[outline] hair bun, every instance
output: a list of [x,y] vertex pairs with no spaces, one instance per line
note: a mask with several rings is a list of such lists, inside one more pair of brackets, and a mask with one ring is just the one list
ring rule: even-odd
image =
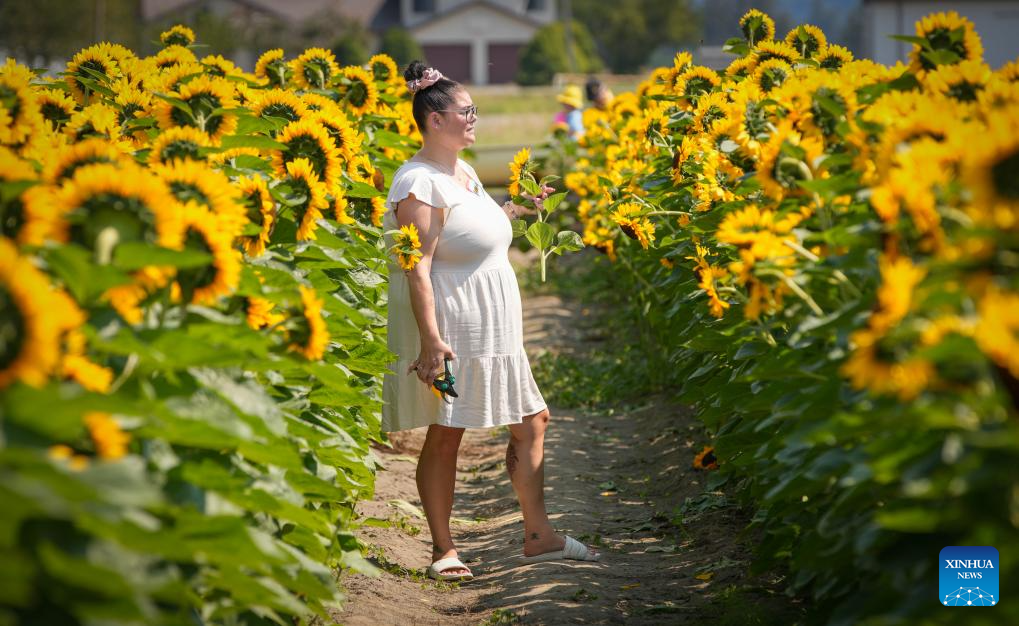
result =
[[409,82],[420,79],[423,75],[427,67],[421,60],[414,60],[409,63],[404,72],[404,79]]

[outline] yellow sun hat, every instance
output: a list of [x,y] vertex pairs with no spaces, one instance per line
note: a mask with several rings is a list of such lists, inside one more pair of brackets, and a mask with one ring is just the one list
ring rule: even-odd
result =
[[570,84],[564,87],[563,91],[559,95],[555,96],[558,102],[571,106],[577,109],[581,109],[583,105],[583,95],[579,86]]

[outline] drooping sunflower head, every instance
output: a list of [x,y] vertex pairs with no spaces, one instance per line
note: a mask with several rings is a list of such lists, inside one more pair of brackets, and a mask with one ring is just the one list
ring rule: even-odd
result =
[[282,89],[270,89],[262,93],[251,105],[252,113],[258,117],[267,118],[276,118],[294,122],[306,116],[309,111],[305,102],[291,91]]
[[289,79],[292,75],[293,71],[285,59],[283,49],[278,48],[269,50],[262,54],[256,63],[255,72],[255,77],[268,81],[269,86],[273,87],[282,88],[286,87]]
[[752,80],[757,84],[762,93],[766,94],[770,92],[775,88],[783,84],[793,73],[793,68],[789,63],[781,59],[774,58],[758,64],[752,76]]
[[174,66],[183,65],[185,66],[198,65],[197,57],[189,48],[178,45],[171,45],[162,49],[153,57],[155,66],[161,70],[170,68]]
[[157,165],[166,163],[176,160],[187,160],[204,161],[205,157],[202,153],[202,149],[210,146],[211,142],[208,135],[194,127],[176,127],[163,131],[152,143],[148,161],[150,165]]
[[831,44],[824,47],[817,55],[816,59],[819,63],[820,67],[829,70],[838,70],[844,65],[853,61],[853,57],[852,52],[842,46]]
[[339,152],[341,158],[351,165],[356,157],[360,153],[364,138],[350,123],[346,116],[341,112],[334,115],[323,110],[309,114],[306,119],[323,127],[326,131]]
[[273,151],[273,164],[279,176],[286,176],[286,164],[296,159],[303,158],[308,160],[312,165],[318,178],[330,189],[340,180],[342,164],[340,154],[327,130],[314,120],[309,119],[293,122],[285,127],[276,138],[279,142],[285,144],[287,148]]
[[313,288],[301,285],[299,289],[300,293],[301,307],[292,311],[285,325],[290,343],[288,347],[289,351],[296,352],[309,360],[320,360],[328,347],[330,339],[325,321],[322,315],[323,301],[318,296]]
[[400,84],[403,82],[396,64],[393,58],[386,54],[380,53],[371,57],[368,62],[368,66],[375,80],[385,83]]
[[181,46],[186,47],[195,43],[195,35],[192,29],[178,23],[160,34],[160,41],[165,46]]
[[60,131],[76,110],[77,104],[65,91],[58,89],[43,89],[36,92],[41,115],[51,126],[56,131]]
[[121,139],[122,131],[117,109],[105,103],[98,102],[89,105],[72,115],[64,128],[64,133],[72,142],[76,142],[91,138],[101,138],[117,144]]
[[768,41],[774,39],[775,33],[775,24],[773,19],[766,14],[756,9],[751,9],[740,19],[739,24],[743,36],[752,47],[757,45],[761,42]]
[[101,83],[103,75],[111,81],[115,80],[121,76],[121,71],[118,63],[115,58],[116,51],[111,44],[103,42],[86,48],[77,53],[67,65],[65,79],[73,96],[78,102],[83,104],[88,102],[94,92],[88,83]]
[[30,259],[20,256],[15,245],[6,238],[0,237],[0,339],[0,390],[17,381],[34,386],[42,386],[59,363],[61,334],[66,330],[60,300],[54,298],[49,279],[37,269]]
[[177,281],[183,300],[195,304],[214,304],[219,297],[230,294],[235,290],[240,278],[242,262],[240,252],[232,246],[234,237],[229,224],[224,224],[222,219],[206,207],[194,202],[188,202],[180,208],[187,228],[183,249],[206,253],[212,258],[207,265],[177,269]]
[[293,212],[294,221],[298,224],[297,235],[297,240],[315,240],[316,221],[322,217],[322,211],[328,209],[327,186],[319,179],[311,162],[306,158],[298,158],[286,163],[287,176],[282,180],[290,191],[290,197],[294,199],[292,203],[288,204]]
[[321,48],[309,48],[291,63],[295,81],[302,89],[326,89],[339,72],[339,68],[331,51]]
[[654,240],[655,226],[648,218],[643,216],[643,211],[640,205],[633,203],[623,203],[612,213],[611,218],[626,236],[639,242],[643,249],[647,249]]
[[346,103],[350,112],[358,117],[373,113],[379,101],[379,93],[371,74],[362,68],[355,66],[348,66],[342,69],[342,77],[337,88],[342,95],[341,100]]
[[46,163],[44,170],[44,180],[56,185],[73,176],[77,169],[86,165],[98,163],[124,164],[129,165],[134,163],[123,146],[112,143],[105,138],[95,137],[71,144],[59,152],[58,156]]
[[236,115],[216,110],[234,108],[238,105],[235,95],[235,90],[231,82],[225,79],[203,75],[181,85],[174,95],[185,103],[190,112],[182,110],[170,102],[164,101],[157,105],[155,113],[160,127],[164,130],[179,126],[192,126],[204,131],[214,140],[233,132],[237,125]]
[[201,65],[205,68],[207,74],[218,77],[239,76],[243,76],[243,71],[232,62],[221,55],[209,55],[200,60]]
[[151,168],[160,177],[176,200],[183,204],[193,202],[207,208],[221,220],[222,227],[229,229],[232,235],[236,235],[246,222],[246,213],[236,194],[236,190],[222,171],[213,168],[201,161],[176,159]]
[[992,72],[989,66],[981,61],[975,60],[965,60],[958,63],[949,65],[941,65],[925,74],[923,80],[924,87],[930,92],[944,96],[963,104],[971,104],[976,102],[980,93],[991,79]]
[[15,145],[27,142],[34,134],[44,132],[45,128],[38,97],[30,85],[32,75],[30,70],[15,63],[13,59],[9,59],[0,69],[0,144]]
[[730,77],[738,79],[745,78],[753,73],[756,67],[757,61],[756,57],[749,55],[744,57],[740,57],[732,61],[726,69],[725,74]]
[[692,106],[696,106],[697,100],[701,95],[711,92],[721,84],[721,79],[715,70],[702,66],[693,66],[677,76],[674,85],[674,93],[682,98]]
[[931,14],[916,22],[916,36],[925,39],[925,45],[914,44],[910,57],[910,69],[920,75],[943,64],[951,64],[968,60],[978,61],[982,59],[983,49],[981,41],[972,22],[954,11]]
[[1019,121],[1019,105],[995,111],[990,115],[980,141],[972,142],[965,146],[964,167],[964,179],[973,196],[971,206],[968,210],[980,224],[1011,230],[1019,229]]
[[797,183],[802,180],[809,180],[813,178],[812,166],[823,153],[823,143],[819,137],[805,136],[794,128],[791,123],[783,122],[771,136],[766,144],[762,146],[756,173],[757,180],[762,186],[766,194],[775,199],[780,199],[786,195],[801,194],[802,190]]
[[259,176],[237,178],[235,185],[240,195],[240,201],[245,208],[248,221],[246,232],[241,241],[248,256],[257,257],[264,253],[276,223],[276,211],[275,204],[269,192],[265,179]]
[[54,195],[54,202],[58,213],[66,223],[65,227],[70,239],[95,252],[99,258],[108,258],[117,244],[127,241],[140,241],[172,249],[179,248],[183,240],[183,225],[176,202],[164,183],[147,169],[131,164],[96,163],[79,167]]
[[827,46],[827,41],[826,37],[821,29],[812,25],[806,24],[798,26],[790,31],[785,38],[785,42],[794,48],[802,58],[813,58]]
[[784,42],[774,41],[767,41],[762,43],[754,50],[759,64],[771,59],[780,59],[793,66],[799,60],[799,53],[794,47]]
[[718,461],[713,446],[704,446],[702,450],[696,455],[692,463],[692,468],[700,470],[711,470],[718,469]]

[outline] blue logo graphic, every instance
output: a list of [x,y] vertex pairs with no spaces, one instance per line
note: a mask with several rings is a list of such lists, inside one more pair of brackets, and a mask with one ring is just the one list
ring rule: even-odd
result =
[[999,554],[996,548],[989,546],[950,546],[942,549],[939,556],[939,599],[942,605],[970,607],[975,606],[996,606],[999,601]]

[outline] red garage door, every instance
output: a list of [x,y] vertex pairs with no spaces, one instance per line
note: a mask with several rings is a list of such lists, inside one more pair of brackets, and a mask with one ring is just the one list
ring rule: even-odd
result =
[[423,51],[429,65],[438,69],[444,75],[456,81],[466,83],[471,81],[470,62],[470,44],[427,44],[423,46]]
[[488,50],[489,64],[489,83],[510,83],[515,81],[519,65],[519,57],[523,44],[489,44]]

